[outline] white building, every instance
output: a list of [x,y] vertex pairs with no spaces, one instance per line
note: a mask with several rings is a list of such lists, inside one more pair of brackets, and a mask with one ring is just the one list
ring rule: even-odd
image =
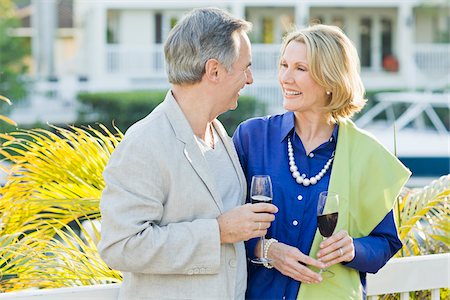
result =
[[[368,90],[405,89],[410,90],[430,87],[437,83],[444,85],[450,84],[450,0],[367,0],[363,1],[351,0],[334,1],[316,0],[228,0],[222,1],[188,0],[98,0],[94,1],[80,0],[29,0],[32,7],[31,22],[34,26],[33,43],[34,74],[42,83],[36,85],[40,91],[47,89],[46,79],[50,77],[59,81],[59,89],[67,94],[58,98],[66,98],[80,90],[98,91],[167,88],[162,45],[169,31],[185,12],[195,7],[217,6],[226,9],[236,16],[245,18],[253,23],[254,29],[250,35],[253,47],[253,58],[252,67],[256,83],[245,89],[246,93],[254,95],[276,107],[280,105],[280,97],[276,76],[277,63],[282,36],[293,26],[301,27],[313,22],[318,22],[340,26],[355,44],[361,58],[363,82]],[[73,27],[64,29],[52,30],[52,5],[61,7],[61,2],[73,12]],[[62,86],[64,82],[70,82],[69,87]]]
[[[362,66],[362,76],[367,89],[406,89],[425,88],[443,78],[449,81],[450,65],[450,46],[449,42],[450,16],[449,1],[392,0],[340,1],[308,0],[299,1],[291,0],[254,0],[202,1],[134,1],[107,0],[101,1],[75,1],[75,20],[79,74],[87,77],[89,90],[133,89],[166,86],[162,45],[170,29],[185,12],[194,7],[203,7],[213,5],[227,9],[236,16],[245,18],[254,24],[254,29],[250,36],[253,43],[253,60],[252,65],[256,83],[248,89],[249,93],[256,94],[269,100],[277,97],[276,67],[282,36],[293,26],[304,26],[312,22],[337,25],[342,28],[354,43],[360,55]],[[388,57],[395,59],[390,62]]]

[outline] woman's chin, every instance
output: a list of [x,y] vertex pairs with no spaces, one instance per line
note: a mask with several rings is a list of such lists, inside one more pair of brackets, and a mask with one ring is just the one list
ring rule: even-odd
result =
[[283,108],[288,111],[295,111],[295,107],[292,102],[291,100],[283,99]]

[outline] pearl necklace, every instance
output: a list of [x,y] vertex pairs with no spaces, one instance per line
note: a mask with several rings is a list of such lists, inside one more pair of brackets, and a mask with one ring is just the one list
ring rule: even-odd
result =
[[300,175],[299,171],[298,173],[298,168],[295,163],[293,148],[292,143],[291,145],[290,137],[288,137],[288,154],[289,160],[290,170],[294,179],[295,179],[298,184],[301,184],[306,187],[310,185],[315,185],[325,174],[330,167],[332,162],[334,158],[334,152],[333,152],[331,157],[324,166],[319,173],[307,179],[305,174]]

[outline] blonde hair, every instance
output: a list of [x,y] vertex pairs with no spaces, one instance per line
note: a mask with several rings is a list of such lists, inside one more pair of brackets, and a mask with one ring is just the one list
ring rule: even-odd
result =
[[332,123],[345,119],[350,118],[364,107],[366,100],[364,97],[365,90],[359,73],[360,69],[360,64],[358,55],[354,46],[348,37],[336,26],[317,24],[303,29],[290,32],[284,39],[281,51],[281,59],[283,56],[286,48],[289,43],[293,41],[304,43],[307,48],[307,61],[309,65],[309,71],[312,78],[315,82],[331,92],[329,104],[325,108],[330,115]]

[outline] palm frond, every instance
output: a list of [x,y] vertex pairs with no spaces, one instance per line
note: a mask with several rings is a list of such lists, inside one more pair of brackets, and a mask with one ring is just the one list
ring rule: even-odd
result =
[[[122,133],[113,134],[104,127],[100,126],[104,132],[90,128],[84,129],[73,127],[66,129],[54,127],[55,132],[39,129],[21,130],[0,136],[4,140],[0,152],[12,165],[3,169],[7,174],[7,183],[0,190],[0,284],[0,292],[11,291],[30,287],[44,288],[115,282],[121,281],[121,274],[108,268],[98,255],[95,243],[99,238],[99,231],[94,228],[94,232],[88,233],[81,224],[81,220],[92,222],[100,218],[99,201],[104,185],[102,172],[112,152],[122,137]],[[79,227],[83,240],[79,235],[71,226]]]
[[86,214],[92,216],[98,214],[98,204],[104,186],[102,172],[111,153],[120,140],[121,133],[118,137],[107,131],[106,135],[94,129],[82,129],[74,127],[67,129],[55,127],[55,133],[43,129],[25,130],[10,133],[8,139],[4,142],[0,151],[13,165],[8,171],[6,185],[0,189],[2,196],[0,200],[0,211],[2,215],[0,221],[0,234],[8,234],[40,228],[44,233],[45,221],[49,227],[58,227],[57,222],[47,221],[54,219],[67,223]]
[[399,204],[401,223],[399,230],[399,236],[403,243],[407,255],[416,255],[429,254],[448,251],[450,247],[449,239],[450,209],[448,202],[450,194],[450,174],[441,177],[422,189],[405,190],[402,197],[399,198]]

